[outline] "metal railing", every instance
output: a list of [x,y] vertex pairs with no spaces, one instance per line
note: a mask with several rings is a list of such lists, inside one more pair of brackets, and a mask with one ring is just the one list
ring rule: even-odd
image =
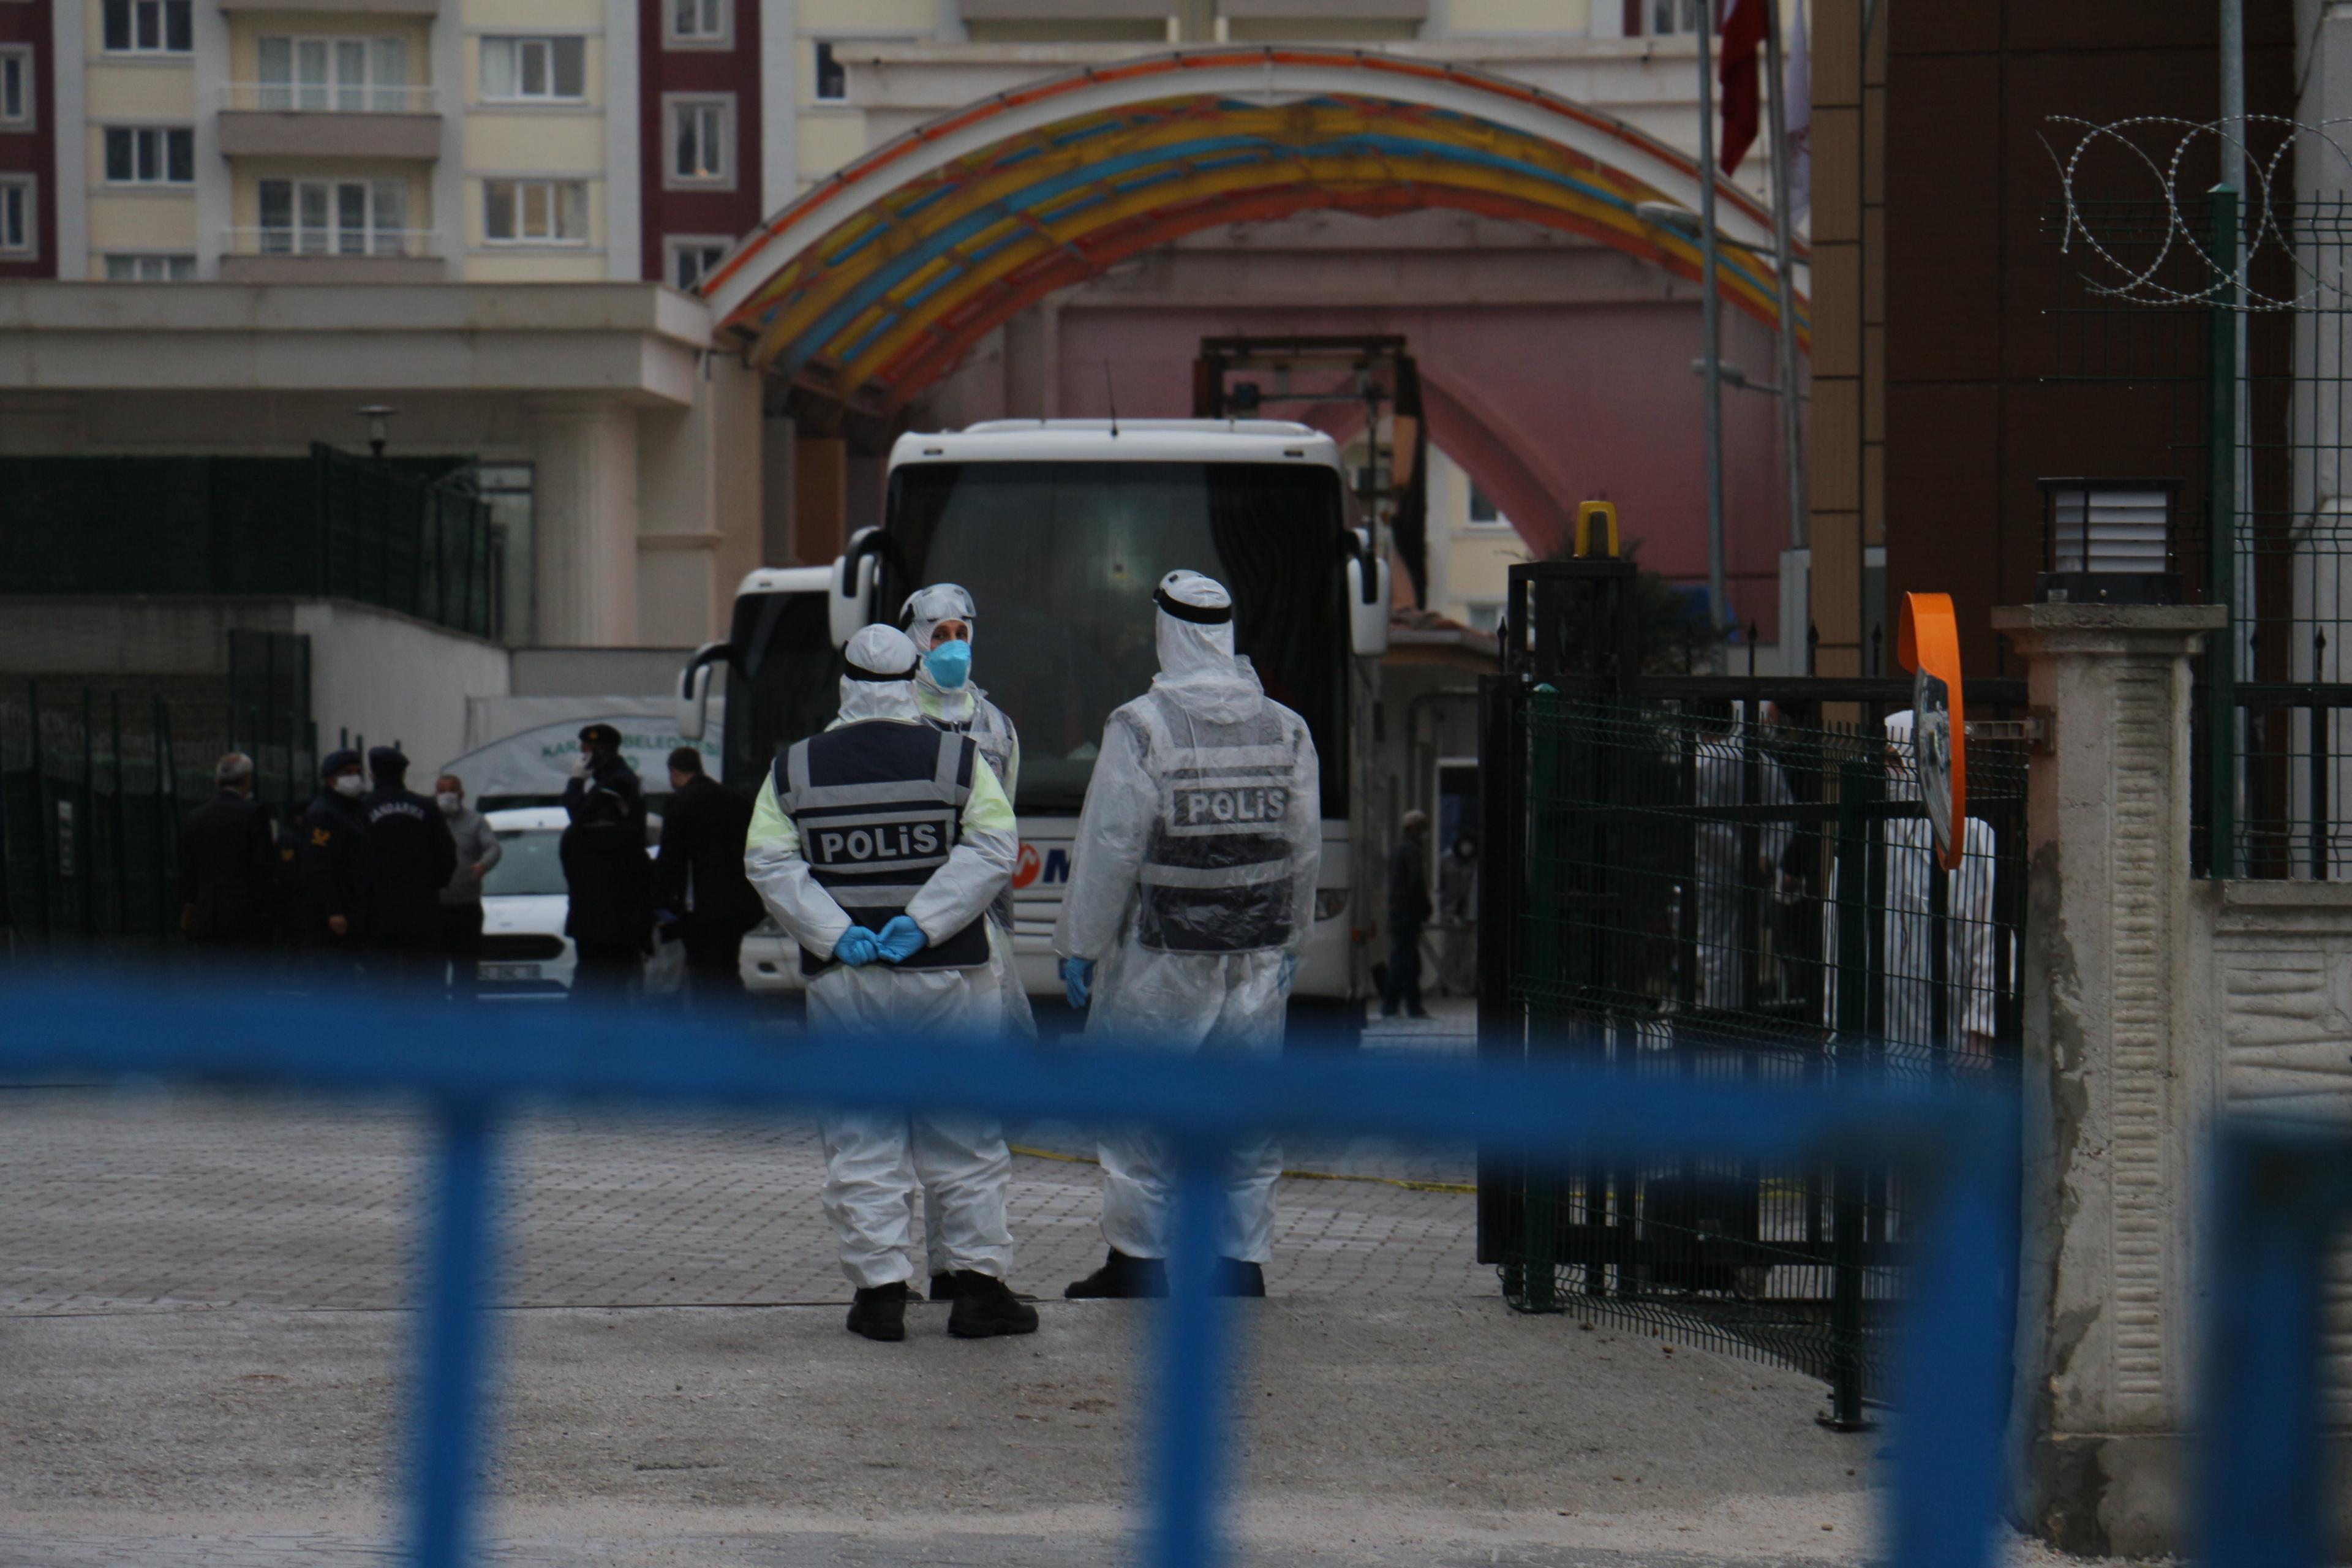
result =
[[437,89],[430,85],[372,85],[277,82],[268,83],[243,82],[226,84],[219,89],[218,100],[221,110],[311,113],[382,113],[429,114],[437,112]]
[[315,226],[227,226],[222,230],[222,248],[225,255],[315,258],[436,258],[442,254],[438,230],[395,228],[341,229]]
[[2000,1485],[2000,1444],[2012,1303],[2000,1286],[2013,1244],[2015,1144],[2009,1119],[1979,1097],[1889,1083],[1835,1088],[1595,1077],[1543,1066],[1507,1071],[1442,1063],[1311,1055],[1251,1059],[1102,1048],[1056,1052],[930,1042],[814,1039],[789,1049],[726,1024],[681,1018],[653,1036],[622,1013],[454,1015],[445,1006],[31,983],[0,991],[12,1026],[0,1036],[0,1076],[116,1078],[424,1100],[437,1119],[432,1226],[425,1246],[408,1479],[412,1561],[425,1568],[473,1562],[475,1507],[494,1346],[481,1308],[494,1301],[501,1126],[523,1104],[570,1103],[647,1114],[679,1109],[777,1113],[823,1107],[978,1110],[1003,1117],[1156,1125],[1181,1150],[1169,1302],[1155,1314],[1149,1560],[1163,1568],[1194,1568],[1225,1560],[1218,1522],[1228,1448],[1237,1308],[1213,1294],[1227,1146],[1254,1130],[1506,1141],[1541,1156],[1591,1152],[1634,1162],[1696,1148],[1735,1161],[1860,1160],[1903,1171],[1912,1185],[1919,1260],[1895,1386],[1910,1417],[1895,1460],[1892,1546],[1905,1568],[1979,1568],[1988,1561]]

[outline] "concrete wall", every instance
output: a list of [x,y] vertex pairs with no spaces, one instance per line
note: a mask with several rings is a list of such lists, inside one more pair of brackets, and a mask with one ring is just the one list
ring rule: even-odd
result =
[[[2352,1121],[2352,888],[2344,884],[2195,880],[2189,860],[2189,658],[2223,617],[2220,608],[2111,609],[2039,605],[1995,612],[1993,623],[2028,660],[2032,703],[2051,713],[2055,742],[2033,760],[2029,793],[2030,900],[2022,977],[2026,1000],[2022,1072],[2025,1141],[2018,1375],[2012,1409],[2012,1511],[2017,1522],[2069,1551],[2097,1555],[2161,1555],[2183,1551],[2195,1485],[2196,1348],[2209,1283],[2204,1215],[2214,1124],[2226,1113]],[[2340,1425],[2352,1411],[2352,1253],[2341,1252],[2327,1269],[2323,1372],[2329,1418]],[[2330,1459],[2339,1481],[2352,1472],[2340,1430]],[[2352,1521],[2337,1520],[2338,1549],[2352,1543]]]
[[412,759],[423,766],[464,750],[467,698],[507,694],[509,678],[509,653],[499,645],[448,631],[394,613],[340,601],[305,601],[295,605],[292,629],[311,637],[313,710],[322,752],[347,728],[373,745],[397,741]]

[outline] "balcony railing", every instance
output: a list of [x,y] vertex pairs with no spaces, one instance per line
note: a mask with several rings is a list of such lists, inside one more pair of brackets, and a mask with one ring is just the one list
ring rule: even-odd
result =
[[338,229],[285,226],[236,226],[224,229],[223,254],[232,256],[410,258],[434,259],[442,256],[437,229]]
[[366,85],[310,82],[228,83],[219,89],[219,108],[226,111],[429,114],[437,112],[437,89],[430,85]]

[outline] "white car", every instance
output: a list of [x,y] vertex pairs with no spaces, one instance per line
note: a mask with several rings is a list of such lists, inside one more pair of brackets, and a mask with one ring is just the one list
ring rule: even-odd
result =
[[[560,838],[570,819],[562,806],[508,808],[485,815],[504,852],[484,879],[484,929],[477,972],[478,993],[483,999],[562,999],[568,995],[576,961],[574,943],[564,932],[569,905],[567,884],[560,858]],[[671,942],[647,967],[647,991],[662,991],[663,958],[678,944]],[[649,856],[658,842],[660,819],[653,816],[648,823]]]

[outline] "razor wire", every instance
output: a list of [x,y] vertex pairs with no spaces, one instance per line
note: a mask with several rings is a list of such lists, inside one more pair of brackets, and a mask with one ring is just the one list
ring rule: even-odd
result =
[[[2320,271],[2302,252],[2315,237],[2338,247],[2352,235],[2352,210],[2341,193],[2352,188],[2352,153],[2336,134],[2352,118],[2311,122],[2268,114],[2201,121],[2156,114],[2101,122],[2063,115],[2047,117],[2061,139],[2042,138],[2059,174],[2063,216],[2058,248],[2074,257],[2078,243],[2093,262],[2083,281],[2094,293],[2153,306],[2219,306],[2252,313],[2343,309],[2351,284]],[[2247,188],[2241,193],[2240,253],[2234,266],[2216,259],[2204,208],[2210,189],[2183,194],[2181,182],[2209,152],[2221,167],[2236,153],[2246,171]],[[2145,177],[2146,192],[2117,196],[2111,184],[2116,161]],[[2095,180],[2096,196],[2084,195],[2085,182]]]

